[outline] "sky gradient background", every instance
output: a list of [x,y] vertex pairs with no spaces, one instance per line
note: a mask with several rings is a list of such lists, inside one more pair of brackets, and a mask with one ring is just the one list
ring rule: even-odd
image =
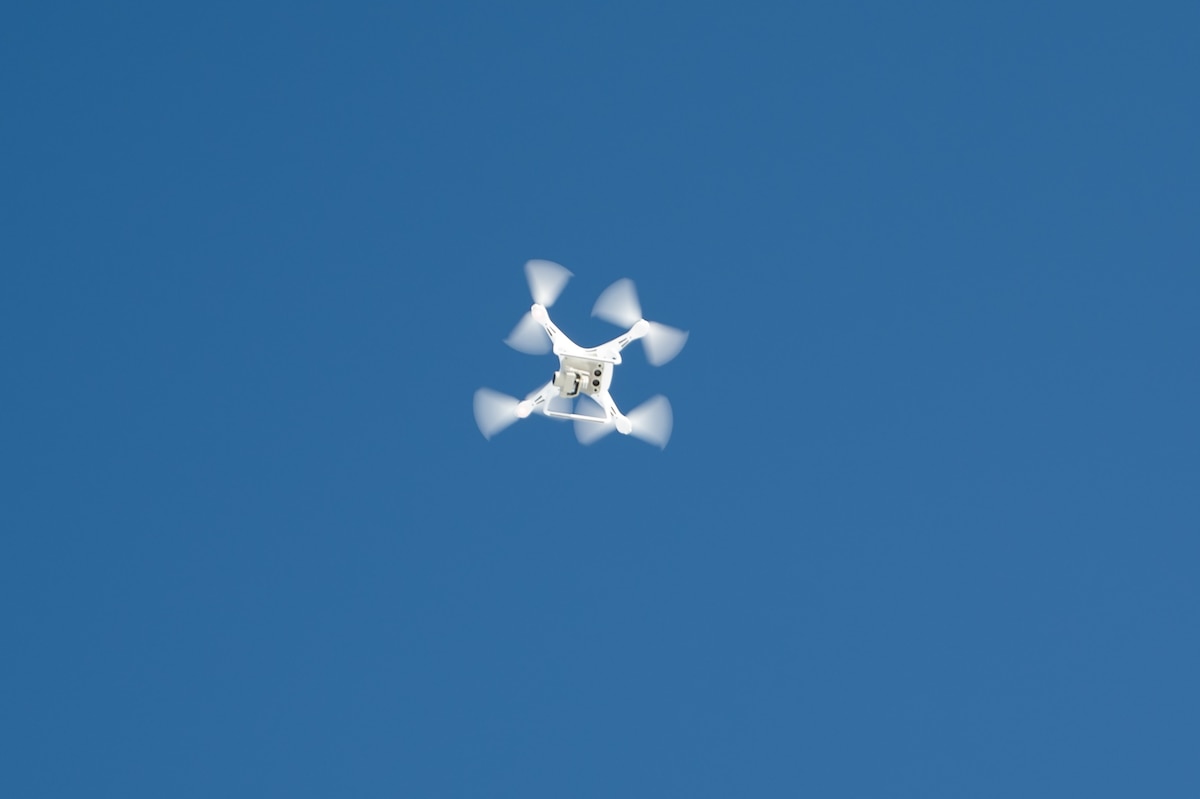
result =
[[[789,4],[443,4],[47,3],[0,14],[0,468],[0,794],[16,797],[1200,796],[1200,542],[1200,256],[1199,7],[1194,3],[843,4],[836,10]],[[472,422],[471,393],[482,385],[520,396],[547,380],[555,360],[517,354],[500,343],[530,302],[520,266],[530,257],[556,260],[575,272],[553,317],[579,343],[600,343],[616,330],[587,315],[598,292],[620,276],[636,279],[647,317],[692,331],[682,355],[654,370],[635,344],[612,389],[626,409],[661,391],[674,403],[676,434],[665,451],[616,435],[583,449],[567,426],[535,417],[485,442]]]

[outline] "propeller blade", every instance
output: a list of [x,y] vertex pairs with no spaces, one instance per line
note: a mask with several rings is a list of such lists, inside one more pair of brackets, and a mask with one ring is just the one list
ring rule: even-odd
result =
[[673,416],[670,404],[664,395],[656,395],[628,413],[627,417],[632,424],[631,435],[661,448],[665,447],[671,436],[673,425]]
[[487,388],[480,388],[474,394],[474,413],[477,424],[484,437],[489,439],[518,420],[517,409],[519,401],[515,398]]
[[528,354],[537,355],[551,352],[551,341],[544,328],[541,324],[534,320],[531,313],[527,312],[505,340],[506,344],[516,350]]
[[648,362],[655,366],[660,366],[672,360],[682,349],[688,338],[688,332],[655,322],[649,322],[649,330],[642,340]]
[[614,423],[610,421],[594,422],[575,420],[574,426],[577,439],[581,444],[589,445],[611,433],[616,429]]
[[624,278],[611,285],[600,295],[593,308],[592,315],[621,327],[630,328],[643,317],[635,286],[632,280]]
[[593,398],[589,395],[584,394],[580,396],[576,403],[575,409],[574,413],[601,420],[606,419],[607,414],[602,406]]
[[581,444],[588,445],[607,435],[615,430],[615,424],[606,418],[606,414],[602,407],[592,399],[581,398],[576,404],[575,413],[596,419],[598,421],[574,420],[574,426],[577,439]]
[[[557,413],[572,413],[575,403],[572,399],[560,395],[552,397],[539,408],[539,412],[545,414],[549,411],[553,411]],[[562,421],[560,418],[555,421]]]
[[564,267],[554,262],[543,260],[530,260],[525,265],[525,271],[527,279],[534,302],[546,307],[552,306],[573,274]]

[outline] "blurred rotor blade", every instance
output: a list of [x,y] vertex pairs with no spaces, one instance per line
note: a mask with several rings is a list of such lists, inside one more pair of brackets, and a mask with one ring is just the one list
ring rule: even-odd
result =
[[480,388],[474,394],[474,413],[477,424],[484,437],[489,439],[518,420],[517,409],[519,401],[515,398],[487,388]]
[[673,416],[670,404],[664,395],[657,395],[626,414],[632,425],[631,435],[661,448],[665,447],[670,438],[673,426]]
[[648,361],[655,366],[660,366],[672,360],[682,349],[688,339],[688,332],[655,322],[649,322],[649,330],[642,340]]
[[[558,395],[552,397],[538,409],[540,413],[547,414],[547,411],[552,411],[556,413],[564,413],[568,414],[572,413],[575,404],[572,399]],[[562,421],[561,418],[555,421]]]
[[543,326],[532,318],[531,313],[527,312],[505,340],[506,344],[514,349],[524,353],[536,355],[551,352],[551,341]]
[[607,415],[604,409],[594,398],[586,394],[582,394],[578,399],[575,406],[575,413],[602,421],[606,419]]
[[594,422],[585,421],[576,419],[573,423],[577,439],[581,444],[589,445],[611,433],[616,429],[614,423],[609,420],[602,420]]
[[530,260],[525,265],[525,271],[527,279],[534,302],[549,308],[555,302],[573,273],[557,263],[544,260]]
[[599,296],[591,314],[621,327],[631,327],[643,317],[635,286],[632,280],[624,278],[611,285]]
[[615,425],[612,421],[607,419],[607,414],[599,404],[585,395],[576,402],[575,412],[580,415],[587,416],[597,421],[590,421],[575,419],[574,424],[577,439],[581,444],[588,445],[596,441],[615,430]]

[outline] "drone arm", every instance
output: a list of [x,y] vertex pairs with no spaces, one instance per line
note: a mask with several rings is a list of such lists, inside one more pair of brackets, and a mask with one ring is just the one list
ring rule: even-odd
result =
[[618,352],[625,348],[634,341],[638,340],[646,335],[649,329],[649,324],[643,320],[640,320],[627,331],[618,337],[595,348],[598,351],[614,350]]
[[628,435],[632,428],[632,424],[621,412],[611,395],[607,390],[602,390],[593,395],[593,399],[601,406],[605,413],[607,422],[614,422],[619,433]]
[[544,412],[550,400],[559,395],[559,390],[552,381],[547,383],[535,392],[528,395],[526,399],[518,404],[517,413],[518,418],[524,418],[534,411],[540,411]]
[[531,307],[530,316],[542,326],[551,340],[554,352],[559,354],[569,348],[579,349],[577,345],[566,336],[551,320],[545,307],[536,303]]

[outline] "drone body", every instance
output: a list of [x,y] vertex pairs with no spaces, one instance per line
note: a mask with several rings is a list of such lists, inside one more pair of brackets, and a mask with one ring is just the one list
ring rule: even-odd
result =
[[643,319],[633,283],[627,279],[619,280],[603,292],[592,311],[593,315],[627,328],[625,333],[597,347],[583,348],[571,340],[551,321],[547,309],[557,298],[572,274],[563,267],[550,261],[533,260],[524,266],[535,303],[505,341],[513,348],[533,355],[553,351],[560,362],[551,380],[521,401],[487,388],[476,390],[474,401],[475,418],[483,435],[488,438],[533,413],[574,422],[578,441],[587,445],[614,430],[665,448],[670,436],[673,420],[670,403],[660,394],[624,415],[609,392],[615,369],[622,361],[621,352],[634,341],[642,339],[649,361],[657,367],[672,359],[685,345],[688,333]]

